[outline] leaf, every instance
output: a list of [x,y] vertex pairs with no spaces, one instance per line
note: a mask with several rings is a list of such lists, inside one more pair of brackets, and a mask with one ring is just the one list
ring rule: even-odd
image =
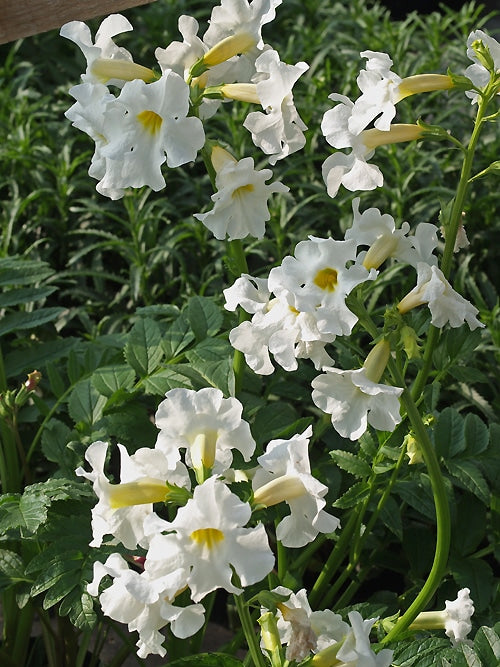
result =
[[61,602],[59,609],[59,613],[62,617],[68,615],[71,622],[74,626],[82,630],[92,629],[95,625],[97,618],[94,609],[94,598],[85,591],[82,592],[80,588],[74,588]]
[[68,452],[67,445],[72,438],[70,429],[62,422],[52,418],[46,425],[42,433],[42,449],[43,453],[48,460],[59,464],[60,466],[65,463],[66,459],[72,460],[71,453]]
[[13,289],[3,292],[0,296],[0,308],[10,307],[42,300],[56,291],[57,288],[52,286],[46,286],[44,287],[37,287]]
[[163,356],[162,342],[162,338],[159,326],[154,320],[147,318],[141,318],[135,323],[128,336],[124,351],[124,355],[127,362],[136,372],[141,378],[149,375],[157,369]]
[[215,336],[221,328],[223,320],[223,313],[220,307],[215,304],[214,301],[206,297],[194,296],[189,299],[187,306],[187,314],[191,329],[195,336],[196,341],[200,342],[206,338]]
[[458,646],[457,651],[462,653],[465,659],[467,667],[484,667],[484,666],[479,657],[473,649],[467,645],[462,643]]
[[33,329],[57,318],[65,309],[61,307],[49,307],[45,308],[39,308],[32,312],[16,312],[5,315],[0,321],[0,337],[13,331],[20,330]]
[[128,391],[134,386],[135,380],[135,372],[129,365],[117,365],[99,368],[92,376],[91,379],[93,385],[98,392],[104,396],[109,397],[121,390]]
[[398,504],[391,495],[389,496],[384,505],[380,514],[380,517],[384,524],[401,540],[403,539],[403,529],[401,515],[401,510]]
[[0,286],[31,284],[38,283],[54,274],[54,270],[45,262],[34,260],[29,260],[19,257],[11,257],[9,258],[0,258]]
[[333,460],[339,467],[357,477],[364,478],[369,477],[371,473],[371,469],[368,463],[351,453],[343,450],[335,450],[328,452]]
[[35,499],[25,496],[12,496],[4,500],[0,506],[0,534],[10,529],[16,529],[27,530],[32,533],[46,520],[48,500],[40,503],[40,499]]
[[5,589],[17,583],[21,580],[25,580],[23,561],[17,553],[6,549],[0,549],[0,591]]
[[435,520],[435,510],[432,492],[428,478],[421,474],[419,480],[405,480],[397,481],[394,486],[394,492],[419,513],[433,521]]
[[241,667],[244,663],[233,656],[221,653],[205,653],[194,656],[190,656],[178,659],[168,663],[169,667],[193,667],[194,663],[198,667]]
[[297,420],[297,414],[294,408],[288,403],[276,401],[266,405],[257,411],[252,428],[252,433],[257,443],[262,444],[266,443],[282,434],[289,426]]
[[70,395],[68,403],[68,410],[71,417],[76,424],[82,422],[92,427],[102,417],[103,409],[106,403],[106,397],[101,395],[92,385],[90,378],[86,378],[77,383]]
[[451,458],[465,449],[464,425],[464,421],[461,415],[455,410],[451,408],[445,408],[439,415],[438,419],[433,432],[436,451],[437,454],[445,459]]
[[450,474],[468,490],[481,500],[487,506],[490,500],[490,491],[482,473],[478,467],[470,460],[458,459],[452,460],[445,460],[445,464]]
[[234,395],[233,349],[227,340],[216,338],[207,338],[200,343],[194,348],[187,352],[186,356],[194,369],[212,386],[221,389],[225,396]]
[[500,638],[495,630],[486,626],[482,626],[478,631],[474,639],[474,646],[484,665],[494,665],[495,661],[500,661]]
[[182,313],[174,322],[167,331],[163,337],[162,342],[163,348],[167,361],[174,359],[178,355],[189,345],[193,342],[195,336],[190,326],[190,323],[186,314]]
[[487,608],[495,592],[493,583],[494,579],[493,572],[490,566],[486,561],[471,557],[467,559],[463,559],[459,561],[451,561],[450,566],[451,572],[453,577],[460,588],[470,588],[470,596],[473,600],[476,613],[483,611]]
[[355,506],[366,499],[370,492],[370,486],[365,482],[357,482],[346,492],[331,505],[334,507],[346,509]]
[[5,362],[6,373],[9,378],[19,374],[26,369],[32,370],[35,368],[41,369],[48,363],[52,361],[56,361],[69,355],[69,351],[81,343],[77,338],[67,338],[50,341],[38,344],[32,340],[28,348],[17,350],[7,355]]
[[469,457],[474,457],[482,453],[487,449],[489,441],[489,433],[487,425],[476,415],[470,412],[465,419],[465,429],[466,455]]
[[395,645],[393,660],[391,664],[395,667],[436,667],[438,656],[445,659],[449,657],[453,654],[453,650],[450,646],[449,640],[435,637],[426,639],[407,642],[400,642]]
[[206,386],[206,382],[200,374],[188,364],[171,364],[143,380],[143,386],[146,393],[157,395],[164,396],[166,392],[173,388],[178,387],[190,389],[199,389]]

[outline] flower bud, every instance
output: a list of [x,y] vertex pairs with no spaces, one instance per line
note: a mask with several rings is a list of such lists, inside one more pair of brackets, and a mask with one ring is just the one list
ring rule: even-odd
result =
[[383,374],[390,356],[390,344],[385,340],[381,340],[374,346],[366,358],[363,367],[365,370],[365,374],[368,379],[375,383],[378,383]]
[[252,35],[243,32],[232,35],[222,40],[206,52],[202,60],[205,66],[212,67],[228,60],[234,56],[248,51],[256,45],[256,40]]
[[150,69],[130,61],[121,59],[114,59],[98,58],[91,64],[91,73],[105,84],[112,79],[117,79],[125,81],[131,81],[139,78],[147,83],[154,81],[157,77],[155,73]]

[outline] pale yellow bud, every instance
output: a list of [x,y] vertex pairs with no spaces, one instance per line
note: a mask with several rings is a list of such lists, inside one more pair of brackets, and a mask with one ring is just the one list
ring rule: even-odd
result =
[[388,131],[373,129],[365,130],[361,132],[362,140],[367,149],[372,150],[379,146],[408,141],[416,140],[422,137],[424,133],[424,129],[418,125],[414,124],[393,124]]
[[381,340],[374,346],[366,358],[363,367],[365,370],[366,377],[373,382],[378,383],[383,374],[390,356],[390,344],[385,340]]
[[269,507],[284,501],[299,497],[306,493],[305,487],[297,476],[290,475],[285,475],[276,478],[259,488],[254,493],[254,500],[257,505],[262,505]]
[[164,481],[152,478],[143,478],[133,482],[114,485],[110,485],[109,502],[111,508],[116,509],[129,506],[159,502],[165,502],[167,496],[169,492]]
[[232,84],[226,84],[220,87],[220,91],[223,96],[228,99],[232,99],[245,102],[260,104],[260,100],[257,94],[257,88],[255,84],[247,83],[236,83]]
[[90,72],[104,84],[113,79],[117,79],[127,81],[131,81],[139,78],[147,83],[154,81],[157,77],[153,70],[127,60],[115,59],[106,59],[100,58],[93,61]]
[[211,67],[219,64],[228,60],[234,56],[248,51],[256,45],[255,37],[245,32],[232,35],[222,40],[206,52],[202,60],[206,66]]
[[433,74],[421,74],[405,78],[401,82],[398,87],[398,96],[396,102],[414,94],[439,90],[445,90],[453,88],[454,84],[452,79],[449,75]]

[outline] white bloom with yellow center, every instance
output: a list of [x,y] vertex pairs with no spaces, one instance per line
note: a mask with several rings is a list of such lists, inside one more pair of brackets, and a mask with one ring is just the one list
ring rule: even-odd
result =
[[477,319],[478,310],[467,300],[454,290],[441,271],[437,266],[431,266],[421,261],[417,266],[417,285],[401,301],[398,305],[398,309],[401,313],[405,313],[417,306],[427,304],[431,313],[431,323],[436,327],[441,328],[447,323],[453,328],[461,327],[466,321],[471,330],[486,326]]
[[[227,235],[228,240],[241,239],[250,235],[261,239],[265,233],[265,224],[270,218],[267,202],[272,193],[283,193],[288,192],[289,188],[280,182],[274,182],[267,185],[266,181],[272,177],[272,171],[268,169],[258,170],[254,169],[254,160],[250,157],[237,161],[226,151],[217,146],[212,152],[212,160],[216,168],[216,183],[217,191],[212,196],[214,206],[212,210],[206,213],[193,215],[199,220],[212,232],[217,239],[224,240]],[[214,159],[214,153],[221,155],[220,159]]]
[[[274,355],[274,360],[287,371],[296,370],[298,366],[297,359],[310,358],[317,369],[334,362],[324,349],[326,343],[331,342],[335,339],[335,335],[319,331],[315,316],[310,313],[298,311],[295,307],[295,298],[293,294],[283,290],[277,298],[269,299],[263,308],[259,300],[252,307],[247,297],[243,297],[242,306],[248,312],[254,312],[252,320],[243,322],[230,332],[229,339],[232,346],[244,353],[246,362],[256,373],[265,375],[272,374],[275,370],[270,358],[270,353]],[[225,306],[229,309],[234,309],[237,305],[235,294],[231,293],[230,297],[232,301]]]
[[252,483],[255,503],[269,507],[284,502],[290,507],[290,514],[281,520],[276,529],[276,537],[286,547],[301,547],[313,541],[319,533],[332,533],[341,525],[338,519],[324,511],[325,498],[328,488],[311,475],[308,450],[309,439],[312,434],[311,426],[306,431],[287,440],[274,440],[269,443],[264,454],[257,459],[260,466],[253,476]]
[[167,393],[164,400],[159,404],[155,417],[156,426],[160,429],[157,440],[156,447],[163,452],[172,465],[180,459],[180,449],[186,449],[186,464],[196,469],[201,467],[220,473],[228,469],[232,462],[232,448],[240,451],[246,461],[250,459],[256,446],[248,423],[242,419],[242,404],[235,397],[224,398],[222,392],[215,388],[204,388],[197,391],[175,387]]
[[251,132],[253,143],[269,156],[269,162],[273,165],[279,160],[301,149],[305,144],[305,137],[303,133],[307,128],[300,117],[294,105],[292,91],[293,86],[298,79],[309,67],[306,63],[300,62],[295,65],[289,65],[280,61],[278,53],[270,48],[261,54],[255,62],[256,72],[252,80],[256,85],[256,92],[265,113],[259,112],[251,112],[242,125]]
[[91,472],[86,472],[81,466],[75,470],[76,474],[90,480],[93,484],[94,491],[99,501],[92,511],[92,523],[93,539],[89,546],[99,547],[102,543],[104,535],[111,535],[128,549],[134,549],[138,545],[147,546],[143,526],[145,517],[153,513],[153,502],[163,502],[167,499],[168,491],[166,482],[185,488],[191,487],[188,472],[183,464],[179,462],[170,467],[167,457],[163,452],[149,448],[141,448],[130,457],[123,445],[118,445],[121,457],[120,484],[111,484],[105,474],[104,469],[108,447],[108,442],[96,441],[86,449],[85,458],[92,468]]
[[[180,507],[173,522],[164,521],[152,514],[146,523],[146,531],[152,536],[145,563],[145,570],[152,579],[178,568],[187,570],[186,585],[190,587],[193,601],[198,602],[214,589],[223,588],[231,593],[240,594],[242,589],[238,584],[245,587],[261,580],[270,572],[274,564],[274,556],[269,546],[265,528],[261,523],[256,527],[244,528],[252,516],[249,504],[241,501],[222,481],[213,476],[195,488],[193,496],[184,507]],[[233,582],[233,568],[240,582]],[[168,534],[161,533],[168,530]]]
[[131,570],[121,555],[116,553],[110,555],[104,564],[98,562],[94,563],[94,577],[87,589],[90,594],[96,597],[99,593],[99,584],[106,575],[112,577],[113,581],[98,597],[104,614],[116,621],[127,624],[129,632],[138,631],[137,652],[139,657],[144,658],[152,652],[165,657],[166,651],[163,645],[165,638],[159,631],[168,624],[175,637],[184,638],[194,635],[204,624],[204,607],[200,604],[196,604],[180,607],[173,604],[176,594],[184,590],[187,571],[180,569],[173,570],[160,577],[150,577],[147,572]]
[[294,295],[294,306],[296,310],[313,316],[318,330],[321,334],[333,336],[350,334],[358,318],[345,306],[345,298],[356,286],[368,280],[373,280],[376,276],[376,270],[369,271],[362,266],[354,264],[346,268],[347,263],[354,260],[356,256],[356,240],[340,241],[329,238],[319,238],[310,236],[308,241],[298,242],[293,256],[285,257],[280,266],[272,269],[269,275],[269,289],[279,297],[282,292],[288,292]]
[[168,70],[155,82],[148,84],[139,79],[125,83],[117,100],[106,107],[103,133],[108,143],[102,147],[101,154],[120,165],[120,172],[106,172],[99,185],[103,188],[119,188],[148,186],[157,191],[166,186],[161,167],[166,161],[167,167],[176,167],[195,160],[198,150],[204,145],[205,137],[202,122],[196,117],[187,117],[189,110],[189,87],[180,75]]

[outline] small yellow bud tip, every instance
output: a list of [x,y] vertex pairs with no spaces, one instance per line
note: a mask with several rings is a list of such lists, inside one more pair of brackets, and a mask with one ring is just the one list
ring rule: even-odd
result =
[[258,104],[260,104],[260,99],[257,93],[257,88],[255,84],[247,83],[236,83],[234,84],[226,84],[220,87],[220,92],[225,98],[240,101]]

